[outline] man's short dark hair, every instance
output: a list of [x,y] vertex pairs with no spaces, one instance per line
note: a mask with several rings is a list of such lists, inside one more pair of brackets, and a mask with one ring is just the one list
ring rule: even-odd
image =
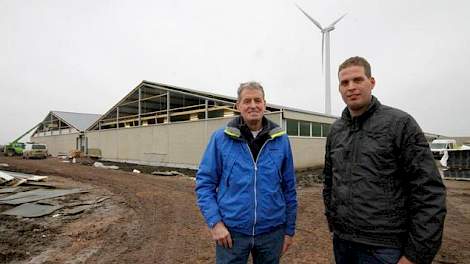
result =
[[338,70],[338,74],[339,76],[340,71],[346,68],[353,66],[362,66],[364,69],[365,75],[369,78],[371,78],[371,67],[369,63],[365,58],[357,56],[346,59],[339,67]]

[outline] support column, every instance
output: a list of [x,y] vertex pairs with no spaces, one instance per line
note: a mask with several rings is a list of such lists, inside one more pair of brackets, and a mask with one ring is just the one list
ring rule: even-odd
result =
[[116,114],[117,112],[116,117],[116,128],[119,129],[119,107],[116,107]]
[[141,124],[141,87],[139,87],[138,92],[138,125],[140,128]]
[[167,123],[168,123],[172,122],[170,120],[170,93],[168,90],[167,95]]
[[53,125],[52,127],[53,121],[53,117],[52,112],[50,118],[49,130],[51,137],[53,134]]

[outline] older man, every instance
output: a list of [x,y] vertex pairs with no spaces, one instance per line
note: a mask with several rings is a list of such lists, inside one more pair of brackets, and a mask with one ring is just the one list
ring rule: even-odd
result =
[[213,237],[216,242],[216,263],[246,263],[251,252],[254,263],[279,263],[280,256],[290,247],[295,231],[296,211],[297,207],[294,169],[291,149],[287,135],[279,126],[264,117],[266,106],[263,87],[257,81],[240,84],[236,106],[241,115],[235,118],[224,128],[218,130],[212,135],[199,167],[196,178],[196,189],[198,204]]

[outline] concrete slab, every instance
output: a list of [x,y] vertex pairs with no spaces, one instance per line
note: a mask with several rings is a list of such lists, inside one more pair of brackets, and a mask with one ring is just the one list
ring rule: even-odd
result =
[[7,204],[14,205],[28,203],[41,200],[72,194],[76,193],[85,192],[77,187],[76,189],[54,189],[50,190],[46,189],[38,189],[30,191],[22,192],[11,195],[6,197],[0,198],[0,204]]
[[9,193],[13,193],[19,190],[21,188],[17,187],[9,187],[5,188],[0,188],[0,194]]
[[58,205],[54,206],[41,204],[30,203],[26,203],[21,205],[1,213],[1,214],[8,215],[26,217],[32,218],[33,217],[39,217],[44,216],[50,214],[59,209],[63,207],[64,206]]

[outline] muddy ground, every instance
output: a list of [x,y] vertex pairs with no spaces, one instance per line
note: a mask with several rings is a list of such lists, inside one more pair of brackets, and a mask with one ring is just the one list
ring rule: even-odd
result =
[[[177,176],[154,176],[147,173],[165,168],[136,167],[132,165],[122,166],[123,170],[110,170],[89,166],[90,162],[83,162],[89,165],[65,163],[53,158],[45,160],[23,160],[17,157],[9,158],[1,156],[0,163],[9,163],[9,167],[0,169],[30,173],[49,176],[47,183],[61,187],[80,187],[88,192],[63,197],[66,201],[85,200],[104,196],[109,198],[98,206],[75,216],[56,215],[37,218],[17,218],[0,214],[0,263],[199,263],[214,263],[214,245],[197,207],[194,192],[194,181],[191,177]],[[319,169],[300,172],[298,198],[299,204],[297,230],[294,245],[282,259],[282,263],[332,263],[331,241],[323,214],[323,207],[321,195],[321,185],[317,183]],[[445,181],[448,188],[448,215],[446,221],[443,245],[434,263],[469,263],[470,255],[470,182]],[[139,174],[128,172],[135,168],[146,173]],[[194,176],[194,171],[184,170],[185,175]],[[13,207],[0,205],[0,212]]]

